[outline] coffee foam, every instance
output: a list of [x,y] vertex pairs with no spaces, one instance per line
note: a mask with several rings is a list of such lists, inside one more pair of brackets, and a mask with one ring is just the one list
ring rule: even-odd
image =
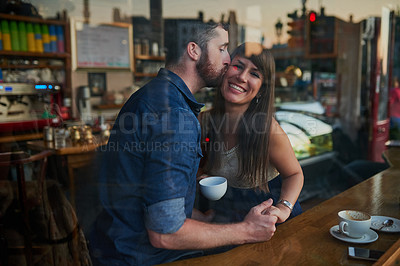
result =
[[370,216],[362,212],[352,211],[346,211],[345,213],[345,217],[343,217],[349,220],[360,221],[371,219],[370,218]]

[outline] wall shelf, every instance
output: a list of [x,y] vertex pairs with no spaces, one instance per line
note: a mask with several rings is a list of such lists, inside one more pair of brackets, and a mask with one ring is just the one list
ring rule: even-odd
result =
[[48,65],[42,64],[36,65],[28,64],[24,65],[6,64],[2,63],[4,64],[0,64],[0,68],[3,69],[38,69],[47,68],[56,70],[60,70],[64,69],[64,66],[58,65]]
[[158,72],[158,71],[161,66],[165,61],[165,57],[163,56],[140,55],[139,55],[134,56],[134,77],[137,78],[153,78],[157,76]]
[[[64,44],[65,52],[38,52],[18,51],[0,50],[0,58],[5,60],[0,60],[0,68],[5,69],[19,70],[40,69],[48,68],[52,70],[65,70],[65,80],[62,87],[63,95],[65,97],[71,97],[71,51],[70,28],[69,22],[65,14],[65,18],[59,20],[51,19],[45,19],[34,17],[15,15],[0,13],[0,20],[19,21],[41,24],[62,26],[63,30]],[[15,64],[12,60],[21,60],[19,59],[32,61],[33,60],[38,60],[38,64],[34,64],[30,62],[27,64]],[[58,60],[63,61],[59,64],[52,64],[51,60]]]
[[70,57],[70,54],[66,53],[47,53],[31,52],[11,51],[7,51],[3,50],[1,51],[0,52],[0,56],[19,57],[32,57],[49,58],[58,59],[56,58],[63,59]]
[[142,55],[136,55],[135,58],[137,60],[144,60],[161,61],[165,61],[165,57],[163,56],[158,56]]
[[23,21],[28,22],[44,24],[61,25],[65,25],[66,23],[66,21],[62,20],[55,20],[49,19],[51,20],[45,19],[25,16],[15,15],[0,13],[0,19],[9,20]]

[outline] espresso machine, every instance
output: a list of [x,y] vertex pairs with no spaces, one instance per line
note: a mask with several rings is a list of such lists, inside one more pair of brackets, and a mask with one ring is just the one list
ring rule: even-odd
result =
[[0,83],[0,132],[20,131],[34,129],[40,129],[49,124],[49,120],[58,117],[61,104],[61,89],[60,85],[48,84],[8,83]]

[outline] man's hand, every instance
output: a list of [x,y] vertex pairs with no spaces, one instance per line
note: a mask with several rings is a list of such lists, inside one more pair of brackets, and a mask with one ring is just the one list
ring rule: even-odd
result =
[[[269,214],[277,207],[272,206],[273,201],[274,200],[270,199],[252,208],[246,216],[243,222],[247,224],[249,232],[254,240],[251,242],[256,242],[265,241],[269,240],[273,236],[276,229],[275,225],[278,219],[276,215]],[[277,213],[276,209],[274,212]]]

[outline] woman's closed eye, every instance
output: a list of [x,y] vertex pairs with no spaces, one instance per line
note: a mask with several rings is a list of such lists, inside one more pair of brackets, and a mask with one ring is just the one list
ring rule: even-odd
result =
[[251,72],[251,75],[256,76],[254,77],[260,78],[261,77],[259,73],[257,72]]

